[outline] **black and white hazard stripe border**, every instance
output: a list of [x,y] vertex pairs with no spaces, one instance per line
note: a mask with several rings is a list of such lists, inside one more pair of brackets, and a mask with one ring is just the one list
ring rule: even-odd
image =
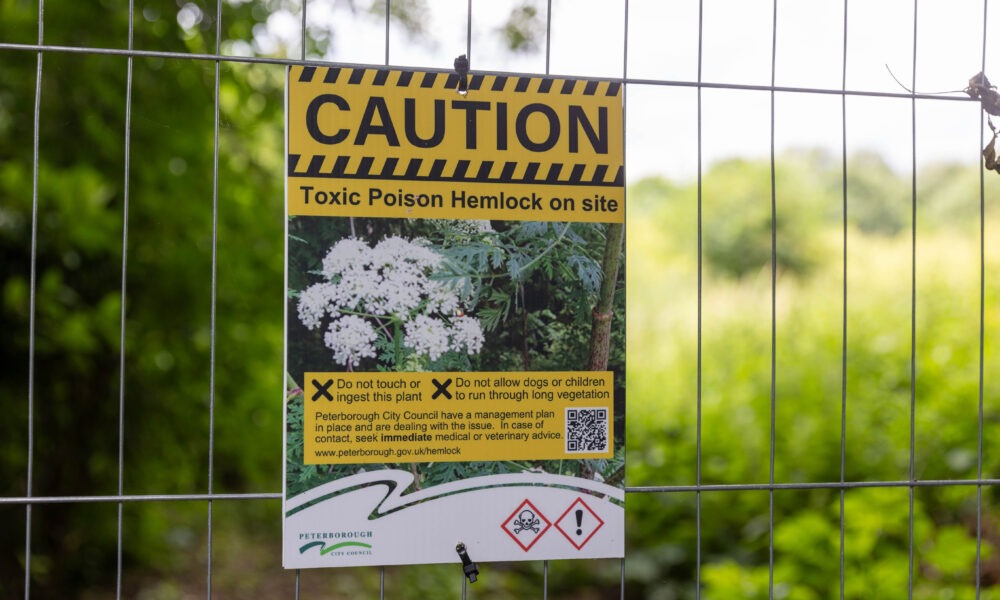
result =
[[458,182],[507,184],[512,183],[587,186],[605,186],[620,187],[624,185],[624,170],[622,166],[595,165],[485,160],[451,160],[443,159],[425,160],[418,158],[404,159],[368,156],[357,157],[321,155],[304,156],[299,154],[288,154],[288,177]]
[[[458,73],[420,72],[382,68],[360,68],[303,66],[295,79],[300,83],[315,83],[382,86],[399,88],[456,89],[459,79]],[[621,82],[590,79],[558,78],[546,76],[518,76],[469,74],[468,87],[470,92],[480,91],[572,95],[616,97],[621,91]]]

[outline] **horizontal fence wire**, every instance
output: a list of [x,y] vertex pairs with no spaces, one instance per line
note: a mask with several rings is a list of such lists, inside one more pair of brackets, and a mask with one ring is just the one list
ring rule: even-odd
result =
[[[38,44],[0,42],[0,52],[35,54],[37,63],[33,112],[32,195],[27,431],[26,496],[0,498],[0,505],[25,506],[25,599],[30,597],[32,506],[66,504],[117,504],[118,556],[117,597],[122,597],[123,509],[126,504],[158,502],[206,502],[208,523],[207,596],[212,597],[212,553],[213,503],[219,501],[274,501],[283,499],[282,492],[214,493],[215,358],[219,167],[220,81],[222,64],[258,64],[278,67],[303,66],[334,66],[412,71],[415,67],[390,65],[390,12],[387,0],[385,24],[385,57],[384,64],[344,63],[306,58],[306,1],[301,12],[302,49],[298,59],[226,55],[220,53],[221,18],[217,19],[215,47],[213,53],[189,53],[134,49],[133,44],[134,2],[129,3],[128,48],[106,48],[44,44],[44,4],[39,2]],[[626,494],[695,494],[696,568],[695,597],[702,596],[702,492],[768,491],[768,596],[774,598],[774,492],[798,490],[839,490],[839,596],[845,598],[845,492],[854,489],[889,488],[908,489],[908,597],[914,596],[915,490],[923,488],[976,487],[976,598],[981,594],[983,529],[983,487],[1000,487],[1000,478],[983,477],[985,313],[985,182],[980,168],[979,193],[980,261],[977,464],[977,478],[921,480],[916,476],[916,376],[910,378],[908,478],[895,480],[853,481],[846,479],[848,293],[847,280],[848,244],[847,99],[854,96],[910,100],[911,160],[910,198],[913,223],[917,221],[917,101],[954,102],[978,102],[969,96],[847,89],[848,2],[844,0],[843,27],[844,42],[840,88],[786,86],[776,85],[777,31],[780,21],[778,2],[773,0],[770,85],[758,85],[703,81],[703,6],[699,1],[697,75],[694,80],[653,79],[628,76],[628,4],[626,0],[624,64],[621,77],[600,77],[629,86],[688,88],[697,90],[697,196],[698,208],[696,453],[695,484],[626,486]],[[40,112],[44,56],[52,54],[115,56],[127,59],[126,107],[124,133],[124,192],[121,279],[121,339],[117,494],[102,495],[34,496],[33,491],[35,414],[35,368],[39,169]],[[181,494],[124,494],[124,414],[127,409],[125,383],[125,308],[128,288],[129,210],[133,61],[139,57],[214,63],[214,122],[212,192],[211,332],[207,493]],[[770,94],[770,201],[771,205],[770,344],[770,402],[768,482],[711,484],[703,482],[702,445],[704,240],[702,236],[703,181],[702,90],[743,90]],[[777,483],[775,479],[777,303],[777,210],[775,171],[775,95],[788,93],[833,96],[841,98],[841,158],[843,229],[843,259],[842,313],[839,481]],[[917,300],[917,229],[913,227],[911,243],[910,302],[910,371],[916,374]],[[550,75],[552,1],[547,1],[544,74]],[[916,90],[918,3],[914,0],[912,86]],[[467,53],[471,58],[472,0],[467,1]],[[983,1],[982,67],[985,71],[987,6]],[[544,562],[542,574],[542,598],[548,598],[549,561]],[[621,561],[620,596],[626,598],[625,559]],[[386,571],[379,572],[379,598],[385,597]],[[531,72],[490,72],[510,76],[538,76]],[[625,117],[639,123],[649,116],[628,114],[626,101]],[[420,71],[451,72],[450,68],[419,67]],[[300,579],[296,572],[295,597],[299,597]],[[466,596],[466,579],[462,577],[462,597]],[[222,1],[217,0],[216,11],[221,15]]]
[[[625,486],[625,494],[727,492],[766,491],[845,490],[879,488],[926,488],[1000,486],[1000,479],[992,478],[929,480],[899,480],[775,483],[757,483]],[[165,494],[44,496],[0,497],[0,505],[56,504],[75,503],[157,502],[166,501],[230,501],[281,500],[282,492],[251,492],[247,493],[183,494]]]
[[[256,64],[278,66],[302,66],[371,69],[384,68],[408,72],[453,73],[453,68],[356,62],[340,62],[331,60],[280,58],[204,53],[189,53],[151,50],[104,48],[0,42],[0,50],[41,53],[98,55],[109,56],[199,61],[211,63]],[[969,96],[945,95],[905,91],[896,92],[856,89],[836,89],[821,87],[751,84],[732,82],[697,81],[680,79],[657,79],[638,77],[620,77],[601,75],[592,79],[639,86],[751,91],[834,96],[887,98],[980,103]],[[539,72],[494,70],[482,71],[470,69],[469,74],[491,74],[510,77],[537,77]],[[575,74],[545,73],[555,78],[576,79],[591,79]]]

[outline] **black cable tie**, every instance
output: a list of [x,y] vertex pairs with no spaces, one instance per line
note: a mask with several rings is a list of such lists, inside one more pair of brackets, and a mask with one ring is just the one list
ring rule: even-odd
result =
[[461,559],[463,566],[463,572],[471,584],[476,582],[479,571],[476,564],[471,560],[467,552],[465,544],[461,542],[459,542],[456,547],[456,551]]
[[468,92],[468,75],[470,67],[470,63],[469,60],[465,54],[458,56],[454,61],[454,67],[458,77],[457,92],[464,97]]

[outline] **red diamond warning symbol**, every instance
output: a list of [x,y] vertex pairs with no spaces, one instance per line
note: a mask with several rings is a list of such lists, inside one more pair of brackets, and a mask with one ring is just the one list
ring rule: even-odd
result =
[[526,553],[553,524],[526,498],[508,517],[500,526]]
[[556,521],[555,526],[570,542],[573,546],[580,550],[605,523],[581,498],[577,498]]

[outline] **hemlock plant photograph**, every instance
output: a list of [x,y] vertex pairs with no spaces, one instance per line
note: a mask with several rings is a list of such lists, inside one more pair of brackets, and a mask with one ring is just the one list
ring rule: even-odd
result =
[[[599,342],[592,339],[596,307],[601,299],[608,225],[580,223],[425,219],[359,218],[331,219],[299,216],[289,218],[287,418],[287,494],[289,498],[335,479],[374,469],[404,469],[415,475],[415,489],[483,475],[526,472],[571,475],[622,486],[624,453],[623,421],[624,327],[615,327],[616,334]],[[306,372],[425,371],[587,371],[597,343],[609,358],[607,368],[616,372],[615,455],[610,459],[312,465],[303,464],[303,377]],[[620,269],[613,283],[613,319],[624,319],[624,273]]]

